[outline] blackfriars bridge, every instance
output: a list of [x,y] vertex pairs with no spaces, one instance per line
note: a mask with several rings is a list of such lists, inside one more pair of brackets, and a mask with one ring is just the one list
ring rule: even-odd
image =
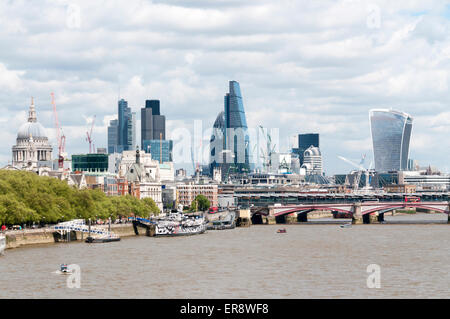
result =
[[433,211],[447,214],[449,224],[450,222],[450,201],[436,201],[412,202],[401,201],[397,202],[366,202],[344,203],[315,203],[295,205],[284,205],[280,204],[270,205],[266,207],[251,207],[252,216],[259,215],[268,216],[277,218],[297,213],[299,222],[307,222],[307,214],[314,211],[327,211],[344,213],[350,216],[353,224],[358,224],[384,221],[384,214],[399,209],[416,209],[418,208],[429,211]]

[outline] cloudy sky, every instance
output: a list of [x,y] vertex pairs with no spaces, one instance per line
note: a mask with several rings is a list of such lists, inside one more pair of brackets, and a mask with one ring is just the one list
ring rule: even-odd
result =
[[[107,147],[107,123],[116,116],[118,95],[125,98],[138,116],[137,137],[140,142],[140,109],[147,99],[161,99],[161,112],[166,115],[169,137],[179,138],[181,128],[192,131],[196,120],[202,122],[203,131],[212,126],[216,116],[223,108],[223,96],[228,91],[228,80],[240,81],[249,128],[261,126],[278,129],[280,151],[288,150],[290,136],[300,133],[317,132],[321,134],[321,147],[327,174],[349,171],[352,167],[336,157],[340,155],[357,161],[363,154],[372,157],[368,112],[371,108],[393,108],[412,114],[414,122],[410,156],[424,165],[432,164],[448,172],[450,117],[449,71],[450,61],[450,1],[375,1],[351,0],[333,1],[283,0],[273,1],[209,0],[45,1],[0,1],[0,120],[3,135],[0,141],[0,165],[6,165],[11,159],[11,148],[15,143],[18,128],[26,119],[31,96],[35,97],[38,119],[45,127],[52,143],[56,145],[50,94],[54,91],[60,121],[67,139],[66,148],[69,154],[88,152],[89,147],[85,137],[90,120],[96,115],[94,141],[96,147]],[[204,145],[209,138],[209,132],[205,131]],[[191,166],[179,159],[177,165]]]

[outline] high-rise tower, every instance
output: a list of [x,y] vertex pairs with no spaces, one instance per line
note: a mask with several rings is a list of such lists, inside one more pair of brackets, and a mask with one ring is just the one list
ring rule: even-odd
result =
[[370,123],[373,146],[374,159],[375,165],[375,170],[381,172],[408,170],[408,164],[409,150],[413,118],[409,115],[405,113],[397,111],[385,109],[374,109],[370,111]]
[[160,100],[146,100],[145,107],[141,109],[141,149],[148,153],[151,153],[152,158],[161,162],[169,162],[173,160],[172,157],[173,142],[166,139],[165,120],[165,116],[160,114]]
[[213,133],[210,143],[211,159],[210,158],[211,172],[214,167],[218,167],[222,168],[222,174],[227,175],[230,170],[234,173],[249,173],[251,168],[250,147],[250,143],[247,124],[240,86],[238,82],[234,81],[229,81],[229,91],[224,98],[224,111],[219,114],[214,124]]

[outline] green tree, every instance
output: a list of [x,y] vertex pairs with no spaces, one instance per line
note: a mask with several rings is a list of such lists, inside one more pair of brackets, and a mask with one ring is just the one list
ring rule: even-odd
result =
[[191,210],[194,211],[204,211],[208,210],[210,206],[210,202],[205,196],[200,194],[201,195],[197,195],[191,204]]

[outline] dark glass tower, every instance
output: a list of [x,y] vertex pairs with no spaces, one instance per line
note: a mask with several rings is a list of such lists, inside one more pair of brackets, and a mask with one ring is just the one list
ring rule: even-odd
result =
[[226,94],[224,98],[224,112],[226,129],[225,140],[226,149],[231,150],[233,164],[235,165],[236,172],[241,173],[250,173],[250,144],[246,119],[242,97],[240,86],[238,82],[234,81],[229,81],[229,93]]
[[141,147],[145,152],[150,153],[153,159],[164,162],[172,161],[172,155],[173,141],[166,141],[165,116],[160,114],[160,100],[146,100],[145,107],[141,109]]
[[235,81],[229,81],[229,91],[224,98],[224,111],[219,114],[214,124],[212,137],[210,143],[210,163],[211,170],[215,167],[222,167],[222,176],[227,176],[230,170],[234,173],[249,173],[251,168],[250,149],[250,144],[245,112],[239,83]]
[[299,134],[298,137],[298,148],[294,149],[293,150],[294,153],[298,154],[299,157],[300,165],[303,165],[304,161],[304,152],[311,146],[319,148],[320,147],[319,142],[319,134],[317,133],[308,133],[306,134]]
[[110,125],[108,127],[108,153],[113,153],[117,152],[118,138],[118,120],[116,119],[110,121]]
[[125,150],[133,150],[136,144],[135,121],[135,113],[130,110],[132,109],[128,107],[128,102],[123,99],[118,101],[118,119],[110,121],[110,125],[108,127],[108,153],[121,152]]

